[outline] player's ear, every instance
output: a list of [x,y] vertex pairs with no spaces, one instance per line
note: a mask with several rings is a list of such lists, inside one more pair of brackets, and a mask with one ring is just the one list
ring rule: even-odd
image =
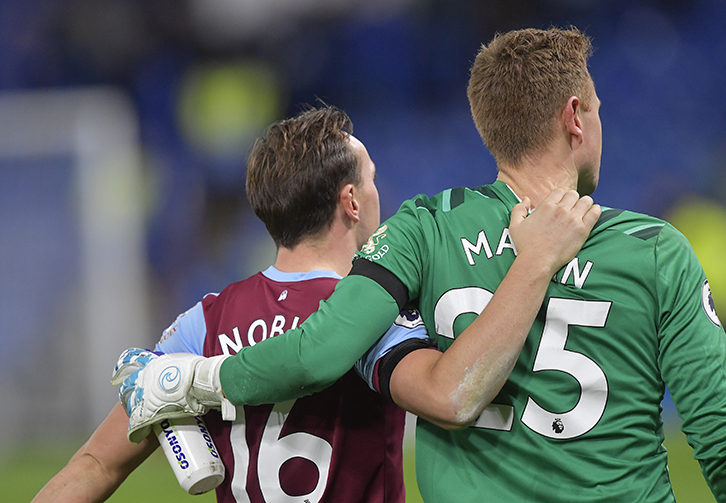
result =
[[580,115],[581,106],[582,106],[580,99],[576,96],[571,96],[568,100],[562,114],[564,125],[571,138],[571,141],[575,141],[578,143],[582,143],[583,139],[582,125]]
[[343,212],[351,221],[356,222],[360,221],[360,206],[357,200],[357,193],[355,187],[352,183],[349,183],[344,186],[339,193],[338,202],[339,207]]

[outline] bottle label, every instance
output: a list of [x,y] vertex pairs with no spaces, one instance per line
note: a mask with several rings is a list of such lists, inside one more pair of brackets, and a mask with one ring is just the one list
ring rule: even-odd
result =
[[218,452],[202,418],[198,416],[180,419],[164,420],[154,427],[159,442],[182,488],[191,494],[197,494],[211,490],[224,480],[225,469]]

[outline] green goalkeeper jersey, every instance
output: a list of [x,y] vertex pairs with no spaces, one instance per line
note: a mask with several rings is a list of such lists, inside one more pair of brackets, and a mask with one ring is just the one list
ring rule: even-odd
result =
[[[419,419],[416,435],[416,464],[420,491],[427,503],[470,502],[674,502],[668,475],[660,406],[667,385],[682,421],[682,426],[717,500],[726,503],[726,336],[715,313],[706,278],[687,240],[671,226],[657,218],[606,208],[580,253],[553,277],[540,311],[509,380],[494,401],[471,427],[450,432]],[[378,264],[398,279],[407,298],[418,307],[428,329],[445,351],[486,305],[516,257],[516,250],[508,231],[511,209],[519,200],[505,184],[497,182],[486,187],[452,189],[430,198],[420,195],[404,203],[396,214],[378,229],[359,254],[370,263]],[[332,297],[297,330],[250,349],[222,365],[222,387],[233,402],[284,399],[316,390],[354,362],[396,317],[400,292],[383,279],[363,273],[342,279]]]
[[[706,278],[686,239],[668,224],[655,218],[607,208],[576,258],[554,275],[541,309],[511,375],[498,396],[472,427],[450,432],[419,419],[417,431],[417,474],[421,492],[426,502],[596,502],[665,502],[674,500],[668,475],[660,406],[667,385],[683,422],[683,427],[708,480],[720,500],[726,500],[726,339],[714,311]],[[376,234],[365,250],[365,257],[378,263],[399,277],[417,303],[430,333],[437,334],[439,347],[444,351],[486,305],[516,256],[508,231],[511,209],[519,200],[504,183],[473,189],[452,189],[430,199],[421,195],[408,202]]]

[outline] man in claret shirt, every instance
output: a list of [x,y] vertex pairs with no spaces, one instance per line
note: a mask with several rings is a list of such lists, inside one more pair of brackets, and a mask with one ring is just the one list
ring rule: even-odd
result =
[[[278,248],[275,265],[247,279],[230,285],[218,294],[209,294],[166,329],[154,349],[156,353],[190,353],[206,356],[229,355],[296,327],[332,293],[338,280],[349,271],[353,255],[380,223],[378,194],[374,183],[375,167],[362,143],[350,134],[353,124],[343,111],[325,106],[273,124],[251,153],[247,168],[247,195],[255,212],[265,223]],[[217,489],[218,502],[275,502],[295,497],[295,501],[367,501],[403,503],[402,440],[406,413],[386,397],[372,391],[353,369],[331,387],[312,396],[271,405],[237,407],[235,422],[223,421],[216,410],[204,417],[226,467],[226,478]],[[127,438],[128,417],[120,403],[62,471],[39,493],[34,501],[104,500],[160,445],[153,433],[132,444]],[[404,340],[418,348],[431,346],[417,312],[407,310],[387,332],[393,344]]]
[[[361,141],[349,134],[353,126],[344,112],[330,107],[305,112],[294,118],[274,124],[253,149],[247,167],[247,192],[252,208],[265,224],[278,249],[275,265],[249,278],[229,285],[220,294],[210,294],[167,329],[155,349],[164,353],[191,353],[210,357],[236,354],[241,347],[254,345],[300,324],[332,293],[339,279],[349,271],[353,255],[380,223],[378,193],[374,182],[376,169]],[[229,473],[217,494],[219,502],[346,501],[404,502],[401,448],[405,413],[385,397],[372,391],[352,369],[332,386],[314,395],[275,404],[238,407],[235,421],[224,421],[216,410],[204,417]],[[414,338],[422,348],[430,346],[425,329],[415,310],[400,316],[387,333],[393,343]]]

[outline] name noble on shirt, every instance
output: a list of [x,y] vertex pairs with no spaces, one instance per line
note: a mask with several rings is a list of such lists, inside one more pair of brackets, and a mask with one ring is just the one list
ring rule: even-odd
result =
[[[300,316],[294,316],[291,325],[287,327],[287,321],[285,315],[277,314],[274,318],[270,325],[262,318],[256,320],[250,324],[246,334],[248,345],[252,346],[261,341],[270,337],[274,337],[283,333],[289,329],[293,329],[297,327],[300,320]],[[233,333],[233,340],[225,334],[219,334],[218,337],[223,354],[228,355],[238,353],[244,345],[242,341],[240,331],[238,327],[234,327],[232,331]]]

